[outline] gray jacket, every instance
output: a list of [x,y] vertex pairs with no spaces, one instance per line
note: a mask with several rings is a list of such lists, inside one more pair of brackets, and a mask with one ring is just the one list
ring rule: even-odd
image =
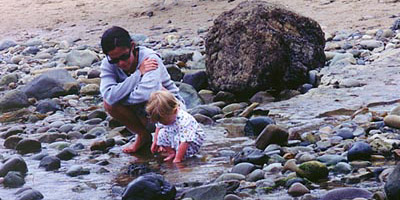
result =
[[[139,53],[138,64],[134,73],[129,76],[115,64],[110,64],[106,58],[102,59],[100,79],[101,77],[100,91],[104,101],[111,105],[118,103],[129,105],[141,103],[147,101],[150,95],[154,91],[161,90],[162,87],[166,88],[180,100],[183,99],[178,95],[179,90],[170,77],[161,59],[156,52],[145,47],[139,47]],[[158,63],[158,69],[150,71],[141,76],[139,69],[140,64],[144,61],[145,58],[149,58],[156,59]]]

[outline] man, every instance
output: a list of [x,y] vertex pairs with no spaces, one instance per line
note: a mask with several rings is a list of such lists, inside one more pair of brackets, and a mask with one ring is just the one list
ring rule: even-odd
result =
[[145,47],[137,47],[127,31],[120,27],[114,26],[104,32],[101,39],[101,44],[103,52],[106,56],[103,60],[101,66],[101,78],[100,91],[102,95],[105,109],[110,115],[126,126],[129,131],[137,134],[135,142],[122,150],[126,153],[133,153],[137,151],[142,147],[151,144],[152,138],[150,132],[146,128],[149,124],[145,110],[145,105],[151,93],[154,91],[165,89],[169,91],[182,102],[182,98],[178,94],[179,90],[170,78],[165,66],[159,56],[152,50]]

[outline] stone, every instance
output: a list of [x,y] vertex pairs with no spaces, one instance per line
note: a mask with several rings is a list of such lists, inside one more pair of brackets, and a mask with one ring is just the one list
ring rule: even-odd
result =
[[269,156],[263,153],[264,152],[258,149],[251,149],[244,148],[243,150],[234,155],[234,157],[233,161],[235,165],[239,163],[246,162],[251,163],[257,165],[262,165],[268,162],[269,158]]
[[237,103],[232,103],[234,104],[230,104],[226,106],[223,109],[222,107],[222,112],[225,114],[227,114],[231,112],[233,112],[237,110],[243,109],[246,105],[245,104]]
[[59,105],[57,101],[50,99],[45,99],[40,101],[39,101],[37,105],[36,106],[36,111],[40,113],[44,114],[48,112],[54,112],[60,110],[61,110],[61,106]]
[[333,169],[333,172],[341,174],[347,174],[351,172],[352,170],[352,169],[351,165],[345,162],[340,162],[338,163],[337,163]]
[[9,171],[5,177],[4,176],[4,181],[3,183],[5,187],[15,188],[23,186],[25,183],[24,177],[23,176],[20,172],[14,171]]
[[122,195],[122,200],[146,199],[156,199],[171,200],[175,199],[176,191],[175,186],[166,181],[161,175],[152,173],[148,173],[137,178],[129,183],[125,189]]
[[360,42],[361,47],[365,49],[372,50],[376,48],[382,47],[384,45],[383,42],[375,40],[365,40]]
[[329,171],[325,164],[322,163],[317,161],[310,161],[302,163],[299,167],[295,166],[290,166],[290,164],[292,160],[288,160],[290,161],[287,161],[284,167],[284,168],[289,169],[296,172],[297,175],[301,177],[306,178],[312,182],[316,182],[327,178],[329,173]]
[[194,52],[189,50],[186,50],[180,49],[175,51],[173,50],[165,50],[161,52],[161,56],[163,59],[163,63],[166,65],[170,64],[174,64],[179,61],[185,62],[185,63],[190,60],[192,60],[192,59]]
[[5,140],[3,145],[8,149],[15,149],[17,145],[23,138],[18,136],[11,136],[9,137]]
[[59,169],[61,166],[61,161],[58,157],[52,156],[45,156],[40,162],[39,167],[45,168],[46,171],[53,171]]
[[195,91],[199,91],[208,87],[208,82],[207,75],[205,71],[196,71],[198,72],[190,73],[186,73],[183,77],[183,82],[192,86],[197,90]]
[[385,125],[395,128],[400,129],[400,116],[396,115],[389,115],[385,117],[384,120]]
[[263,131],[265,127],[271,124],[275,124],[275,121],[269,117],[261,116],[259,117],[253,117],[248,120],[244,128],[245,136],[257,136]]
[[399,198],[400,194],[400,165],[397,165],[394,169],[390,174],[384,186],[384,190],[387,196],[387,199],[390,200],[396,200]]
[[88,84],[84,86],[80,89],[80,94],[87,95],[95,95],[100,94],[100,89],[99,85],[95,84]]
[[89,79],[100,78],[100,76],[101,72],[99,70],[93,69],[89,71],[87,77]]
[[12,127],[7,130],[3,133],[1,135],[2,138],[7,139],[9,137],[19,134],[24,132],[24,129],[22,127],[18,126],[13,126],[15,127]]
[[99,61],[99,58],[95,52],[88,50],[73,50],[67,54],[66,59],[66,64],[69,66],[78,66],[83,68],[84,67],[89,67],[93,64],[92,63]]
[[39,139],[40,142],[45,143],[52,143],[59,140],[65,140],[67,137],[67,135],[63,133],[46,133],[42,135]]
[[11,83],[17,83],[19,79],[19,78],[18,74],[14,73],[9,73],[11,74],[6,74],[1,77],[0,82],[0,86],[6,86],[10,84]]
[[39,141],[32,139],[24,139],[20,141],[19,141],[16,146],[16,150],[21,154],[33,153],[40,152],[42,147],[41,148],[41,143]]
[[206,105],[200,105],[190,109],[188,109],[188,111],[191,115],[200,114],[207,116],[211,118],[216,115],[219,114],[223,113],[222,112],[221,108],[217,107],[218,106]]
[[324,66],[325,62],[324,48],[325,44],[324,34],[317,22],[287,10],[280,6],[261,1],[247,1],[240,4],[235,8],[222,14],[215,20],[206,37],[206,68],[211,89],[215,91],[227,91],[244,97],[248,97],[261,90],[273,89],[279,92],[285,89],[294,89],[308,81],[308,71]]
[[228,191],[228,187],[230,187],[229,183],[219,182],[220,183],[216,183],[205,185],[187,190],[182,196],[184,198],[200,199],[215,200],[219,200],[224,199],[224,198]]
[[233,194],[229,194],[225,196],[224,199],[225,200],[241,200],[243,199],[238,196]]
[[13,111],[22,108],[28,107],[30,104],[28,100],[28,96],[23,92],[17,89],[18,90],[12,90],[7,92],[1,97],[0,98],[0,112],[4,112]]
[[215,182],[228,181],[235,180],[242,181],[240,180],[245,180],[246,177],[242,174],[236,173],[225,173],[221,175],[215,180]]
[[246,181],[254,182],[259,180],[264,179],[264,171],[260,169],[255,169],[255,170],[251,172],[251,173],[247,175]]
[[83,166],[78,165],[74,165],[72,166],[68,169],[66,173],[68,176],[75,177],[81,175],[85,175],[90,174],[90,170],[82,167]]
[[0,165],[0,177],[4,177],[9,171],[17,171],[23,173],[21,174],[26,174],[28,171],[27,165],[23,158],[19,156],[14,156],[6,161],[4,164]]
[[36,98],[38,100],[49,98],[57,97],[70,94],[77,94],[80,87],[78,82],[71,76],[67,70],[61,69],[57,69],[55,70],[51,70],[44,73],[35,78],[25,86],[22,90],[29,98],[32,97]]
[[91,112],[87,115],[88,119],[101,118],[99,119],[105,120],[107,117],[107,113],[105,111],[101,110],[95,110]]
[[367,143],[360,141],[357,142],[356,141],[348,151],[347,155],[347,159],[350,161],[359,160],[370,160],[371,156],[373,152],[371,146]]
[[184,77],[184,73],[182,71],[178,66],[174,65],[168,65],[167,68],[168,73],[173,81],[181,82],[183,77]]
[[78,154],[74,149],[70,148],[66,148],[64,149],[55,156],[57,157],[61,160],[69,160],[77,156],[78,156]]
[[330,165],[335,165],[340,162],[344,162],[347,161],[346,158],[343,157],[339,155],[322,155],[317,158],[317,160],[329,166]]
[[214,97],[213,101],[215,102],[222,101],[228,104],[231,103],[235,102],[237,100],[235,95],[233,93],[224,91],[218,91]]
[[359,188],[347,187],[345,188],[337,188],[329,191],[319,199],[322,200],[341,200],[345,199],[364,198],[369,199],[371,198],[373,194],[367,190]]
[[17,197],[16,198],[15,200],[40,200],[44,198],[44,196],[38,191],[31,188],[22,188],[15,193]]
[[196,119],[196,121],[204,125],[210,125],[214,124],[214,120],[207,116],[200,114],[196,114],[192,116]]
[[232,168],[231,173],[236,173],[241,174],[245,176],[246,176],[252,172],[254,169],[255,171],[256,166],[254,164],[246,162],[243,162],[239,163]]
[[253,112],[255,108],[259,105],[259,103],[255,103],[257,102],[253,103],[245,108],[238,116],[241,117],[250,117],[250,116]]
[[179,89],[179,93],[184,100],[187,109],[190,109],[200,105],[204,104],[202,100],[195,89],[190,85],[185,83],[175,82],[175,83]]
[[288,137],[289,135],[287,130],[283,129],[283,128],[273,124],[267,125],[257,138],[255,142],[256,148],[263,150],[270,144],[286,145],[288,141]]
[[17,43],[15,41],[7,39],[4,39],[0,41],[0,51],[2,51],[11,47],[13,47],[17,45]]
[[214,98],[214,95],[212,91],[211,90],[207,90],[203,89],[198,92],[198,93],[201,98],[204,102],[206,104],[212,103]]
[[291,196],[296,197],[302,196],[303,195],[307,193],[310,193],[310,190],[305,186],[301,183],[295,183],[293,184],[292,184],[288,190],[288,192]]

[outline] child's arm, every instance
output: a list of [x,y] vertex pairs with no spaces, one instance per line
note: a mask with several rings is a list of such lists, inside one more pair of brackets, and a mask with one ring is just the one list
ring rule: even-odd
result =
[[175,163],[183,162],[181,161],[183,160],[189,145],[189,143],[187,142],[181,142],[178,148],[177,154],[176,155],[173,161]]
[[157,141],[158,135],[160,128],[157,127],[155,131],[155,132],[152,145],[151,146],[151,151],[153,154],[157,152],[159,148],[158,149]]

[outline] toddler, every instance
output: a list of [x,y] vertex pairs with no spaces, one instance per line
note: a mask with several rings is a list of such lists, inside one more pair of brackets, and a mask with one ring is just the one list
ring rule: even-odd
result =
[[180,106],[180,102],[168,91],[157,91],[152,93],[146,107],[146,109],[151,121],[156,122],[156,129],[153,142],[151,147],[151,151],[153,154],[157,152],[166,152],[167,156],[163,161],[173,161],[175,163],[181,162],[186,158],[195,155],[199,150],[204,140],[204,133],[197,121],[188,113]]

